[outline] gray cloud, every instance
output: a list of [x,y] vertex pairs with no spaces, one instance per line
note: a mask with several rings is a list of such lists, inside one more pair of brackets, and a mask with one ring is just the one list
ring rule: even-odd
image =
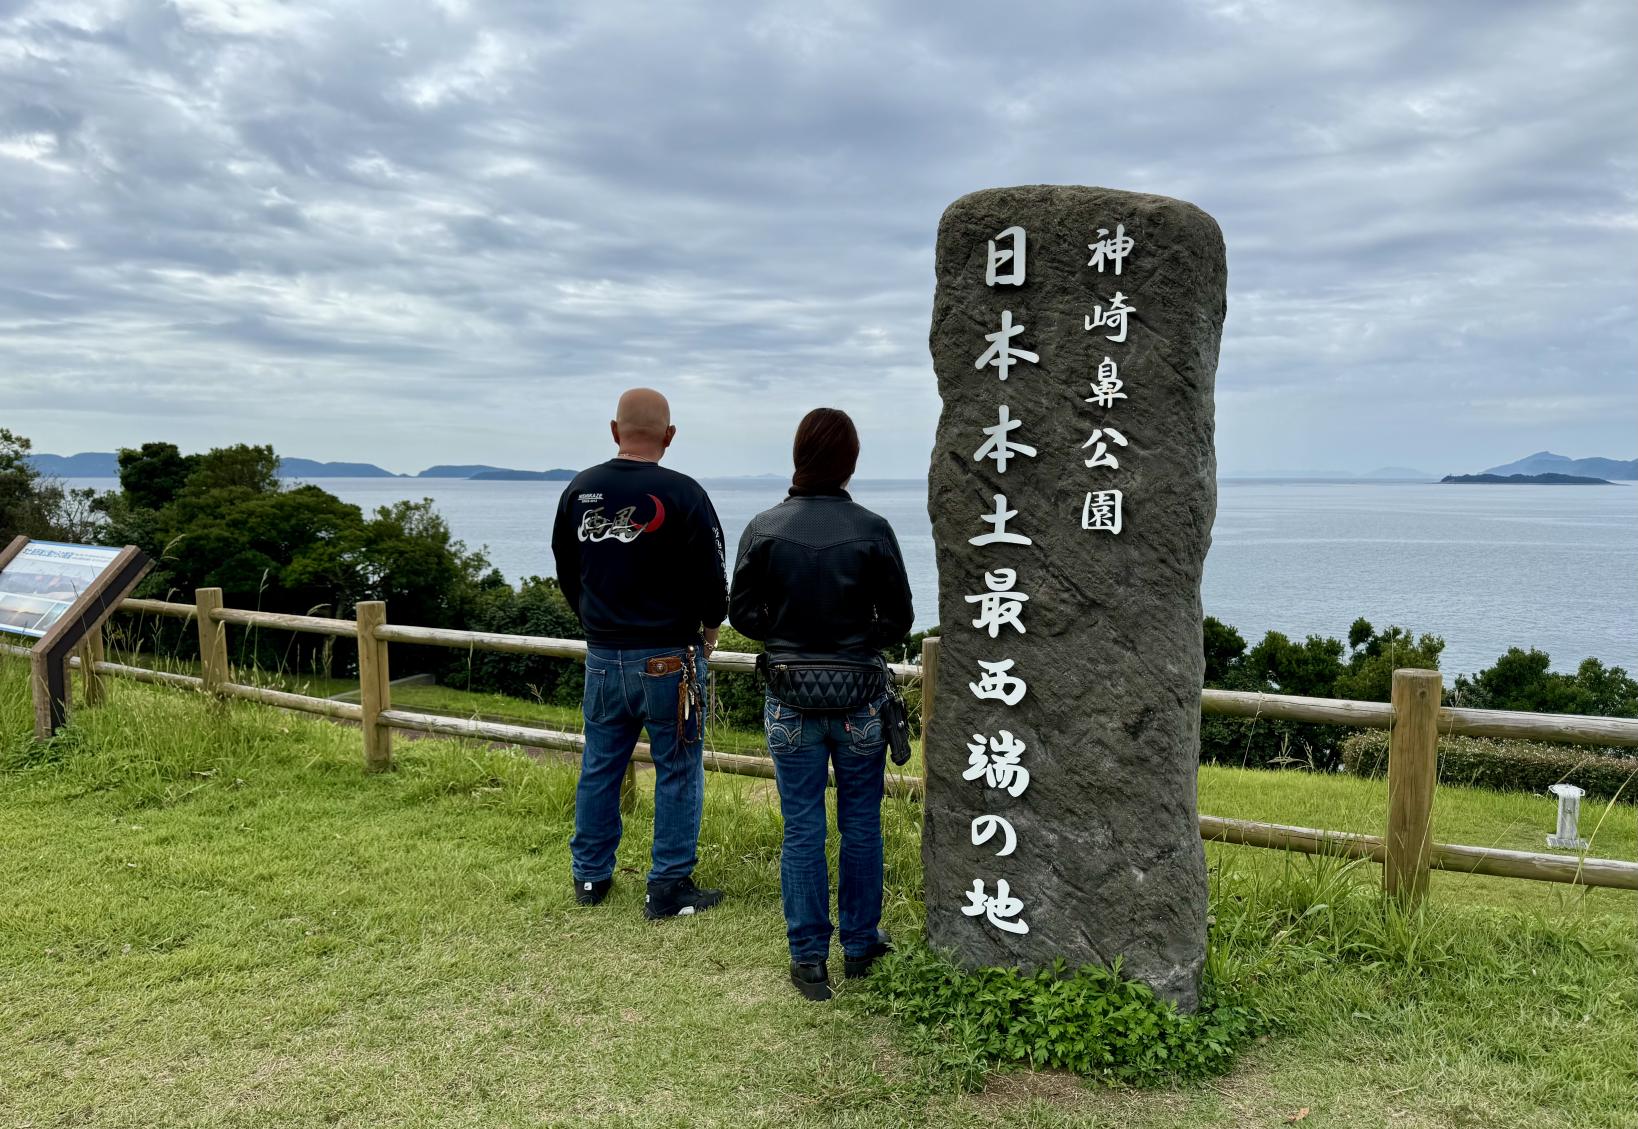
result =
[[366,459],[408,471],[437,460],[568,466],[601,457],[610,400],[622,385],[653,382],[671,392],[682,428],[678,464],[702,474],[780,470],[799,411],[823,401],[853,410],[866,436],[865,474],[920,474],[937,410],[926,351],[933,235],[943,205],[970,189],[1008,183],[1096,183],[1182,196],[1216,215],[1228,240],[1232,290],[1218,386],[1220,463],[1227,472],[1303,467],[1469,469],[1547,446],[1577,455],[1632,453],[1638,146],[1638,10],[1624,4],[1262,2],[1122,5],[693,5],[361,2],[338,4],[0,1],[0,421],[59,452],[169,438],[193,448],[234,440],[271,441],[289,455]]

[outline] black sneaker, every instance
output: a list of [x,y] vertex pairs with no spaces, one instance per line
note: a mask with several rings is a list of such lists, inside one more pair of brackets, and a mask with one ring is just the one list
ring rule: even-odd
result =
[[877,960],[893,951],[891,940],[885,931],[878,930],[878,940],[867,949],[865,953],[855,956],[844,956],[844,976],[850,980],[868,976]]
[[691,876],[674,880],[649,883],[644,908],[645,917],[652,920],[697,914],[718,904],[723,900],[723,891],[715,889],[702,889],[696,886]]
[[595,906],[601,904],[606,898],[612,887],[612,878],[607,878],[602,880],[594,881],[576,879],[574,883],[576,902],[582,906]]
[[826,962],[821,961],[792,961],[790,968],[790,978],[792,983],[806,999],[818,1002],[830,1000],[833,995],[829,982]]

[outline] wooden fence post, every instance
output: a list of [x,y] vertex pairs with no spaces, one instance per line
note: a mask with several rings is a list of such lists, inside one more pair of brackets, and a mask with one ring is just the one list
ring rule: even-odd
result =
[[357,642],[365,770],[371,772],[386,771],[392,764],[391,729],[379,722],[380,712],[391,708],[388,644],[375,637],[374,629],[386,623],[386,604],[382,601],[361,601],[356,606]]
[[634,811],[638,801],[636,760],[629,761],[621,785],[619,802],[621,811],[628,814]]
[[218,587],[196,589],[195,598],[196,627],[201,658],[201,671],[203,688],[206,692],[222,697],[221,684],[231,681],[226,634],[226,624],[215,620],[212,614],[223,607],[223,591]]
[[85,704],[90,707],[99,704],[105,699],[105,685],[102,677],[96,669],[96,664],[105,661],[104,630],[101,626],[87,634],[79,650]]
[[1438,714],[1441,702],[1442,678],[1436,670],[1400,669],[1393,673],[1391,700],[1394,712],[1389,744],[1387,833],[1385,838],[1384,887],[1386,894],[1407,909],[1416,907],[1425,897],[1428,888],[1432,851],[1431,815],[1437,777]]
[[922,784],[925,794],[928,760],[927,736],[933,713],[935,687],[938,668],[940,637],[933,636],[923,639],[921,657],[921,712],[922,754]]

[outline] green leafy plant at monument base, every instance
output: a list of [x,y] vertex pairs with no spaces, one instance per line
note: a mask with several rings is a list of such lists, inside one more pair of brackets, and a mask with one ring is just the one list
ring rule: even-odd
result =
[[986,1068],[1002,1064],[1066,1070],[1106,1082],[1149,1085],[1222,1074],[1230,1068],[1238,1050],[1270,1025],[1257,1010],[1208,977],[1197,1013],[1189,1016],[1158,997],[1146,985],[1122,977],[1119,970],[1090,965],[1071,971],[1062,964],[1030,974],[993,967],[964,972],[926,946],[909,946],[879,963],[869,983],[877,1006],[904,1024],[916,1049],[933,1054],[966,1085],[981,1085]]

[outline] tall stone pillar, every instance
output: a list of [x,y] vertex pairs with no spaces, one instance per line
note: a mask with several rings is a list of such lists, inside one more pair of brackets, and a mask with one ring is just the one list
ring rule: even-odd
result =
[[977,192],[953,202],[939,223],[931,346],[943,407],[931,466],[929,504],[939,565],[942,649],[935,691],[939,705],[927,734],[924,850],[928,938],[970,967],[1113,964],[1188,1010],[1196,1005],[1205,951],[1207,878],[1197,824],[1198,704],[1204,671],[1200,582],[1215,510],[1214,378],[1225,305],[1226,267],[1222,235],[1212,218],[1190,204],[1163,197],[1088,187],[1030,186]]

